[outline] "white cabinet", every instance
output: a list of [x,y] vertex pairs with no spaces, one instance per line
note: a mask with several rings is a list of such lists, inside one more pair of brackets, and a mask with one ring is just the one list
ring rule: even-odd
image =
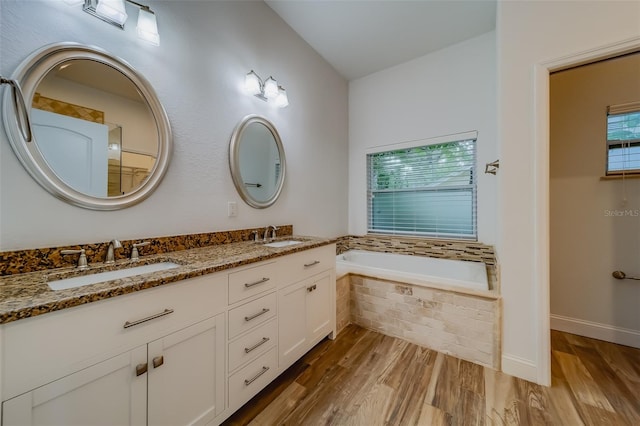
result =
[[335,245],[327,245],[242,267],[210,274],[1,325],[0,378],[2,400],[2,426],[15,425],[215,425],[221,423],[324,337],[335,331]]
[[[332,270],[325,272],[279,290],[279,369],[285,369],[311,348],[315,344],[334,330],[335,326],[335,303],[332,290],[335,286],[335,276]],[[333,278],[334,286],[330,285]]]
[[3,407],[3,425],[76,425],[80,426],[97,425],[167,425],[206,424],[224,410],[224,313],[181,330],[62,378],[4,402]]
[[192,425],[206,424],[224,410],[224,313],[152,342],[148,346],[148,425]]
[[106,426],[119,425],[146,425],[147,374],[135,375],[137,365],[145,365],[147,360],[147,346],[142,346],[82,370],[4,402],[2,422],[4,426],[49,425],[102,425]]

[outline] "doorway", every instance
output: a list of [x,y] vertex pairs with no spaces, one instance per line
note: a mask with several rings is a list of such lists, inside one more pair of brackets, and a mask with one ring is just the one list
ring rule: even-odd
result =
[[640,52],[637,51],[552,72],[549,77],[549,263],[550,325],[553,329],[634,347],[640,348],[640,281],[614,278],[612,271],[624,271],[627,276],[640,275],[640,158]]

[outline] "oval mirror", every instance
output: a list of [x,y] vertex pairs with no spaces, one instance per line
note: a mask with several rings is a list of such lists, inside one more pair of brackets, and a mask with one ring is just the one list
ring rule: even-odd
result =
[[20,65],[12,77],[21,84],[29,114],[34,140],[27,143],[20,132],[9,90],[4,95],[4,121],[12,148],[25,168],[38,183],[52,194],[74,205],[95,210],[113,210],[128,207],[145,199],[158,186],[168,167],[172,149],[172,135],[167,115],[149,82],[126,62],[99,48],[72,43],[61,43],[47,46],[35,52]]
[[274,125],[265,118],[255,115],[249,115],[241,120],[233,132],[230,143],[230,166],[232,178],[235,186],[242,199],[253,208],[265,208],[275,203],[283,187],[285,176],[285,153],[280,137]]

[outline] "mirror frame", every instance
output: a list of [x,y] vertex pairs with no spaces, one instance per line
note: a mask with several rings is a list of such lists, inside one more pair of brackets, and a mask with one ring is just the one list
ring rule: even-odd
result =
[[[258,115],[248,115],[241,120],[234,130],[230,140],[229,159],[230,169],[234,185],[240,196],[246,203],[252,207],[260,209],[268,207],[275,203],[283,189],[286,173],[286,162],[284,148],[279,134],[276,128],[270,121],[263,117]],[[275,141],[280,157],[280,175],[277,184],[277,189],[271,197],[265,201],[260,201],[253,198],[246,188],[240,172],[240,159],[239,153],[241,140],[244,132],[248,125],[258,123],[263,125],[269,130]]]
[[26,170],[36,182],[54,196],[73,205],[93,210],[116,210],[132,206],[147,198],[157,187],[167,171],[172,154],[173,138],[167,114],[148,80],[125,61],[98,47],[69,42],[63,42],[45,46],[29,55],[17,68],[11,77],[21,85],[30,115],[32,99],[39,84],[50,71],[64,62],[76,59],[92,60],[113,68],[120,72],[134,84],[142,98],[147,104],[155,120],[158,133],[158,154],[154,166],[145,182],[135,190],[125,195],[106,197],[96,197],[85,194],[74,189],[59,178],[46,162],[36,143],[25,141],[19,129],[17,118],[17,113],[14,109],[10,91],[5,91],[3,102],[3,121],[8,138],[14,152]]

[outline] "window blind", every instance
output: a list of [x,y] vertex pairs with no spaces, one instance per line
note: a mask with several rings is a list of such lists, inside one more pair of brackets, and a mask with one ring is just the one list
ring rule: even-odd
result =
[[459,141],[367,154],[368,196],[368,232],[420,235],[437,237],[475,239],[477,235],[476,227],[477,217],[475,160],[476,156],[476,139],[469,139]]
[[625,104],[609,106],[607,112],[607,174],[618,174],[626,172],[640,173],[640,102],[634,102]]

